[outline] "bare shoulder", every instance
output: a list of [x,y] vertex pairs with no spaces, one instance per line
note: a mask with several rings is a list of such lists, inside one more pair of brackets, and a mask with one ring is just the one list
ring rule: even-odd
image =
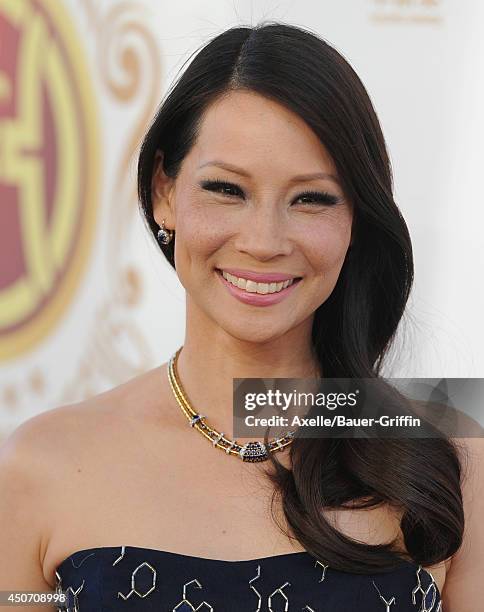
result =
[[102,487],[102,475],[98,477],[98,466],[109,466],[112,456],[120,456],[133,438],[133,432],[140,433],[147,419],[155,420],[155,410],[160,402],[159,373],[158,368],[139,375],[116,387],[85,400],[52,408],[32,416],[19,425],[0,445],[0,524],[9,524],[9,530],[0,530],[0,587],[9,588],[47,590],[54,587],[52,580],[53,572],[45,572],[45,560],[51,545],[53,534],[69,534],[70,521],[75,521],[76,505],[65,500],[88,498],[95,487]]
[[452,441],[457,448],[459,456],[462,460],[463,474],[463,486],[478,486],[484,477],[483,469],[484,455],[484,430],[481,430],[483,434],[469,438],[464,437],[458,438],[452,438]]
[[[0,446],[0,478],[2,482],[2,493],[5,493],[5,486],[12,494],[21,495],[25,494],[28,498],[30,507],[38,509],[40,503],[46,516],[46,504],[58,490],[62,474],[69,462],[92,428],[97,403],[89,401],[62,405],[39,413],[25,420],[10,433]],[[102,420],[103,410],[97,410],[98,417]]]
[[[78,402],[62,405],[46,410],[27,419],[12,432],[0,446],[0,457],[15,456],[17,462],[25,458],[25,464],[39,470],[47,463],[57,462],[57,467],[61,465],[60,460],[65,460],[89,441],[88,447],[94,445],[104,433],[110,432],[111,437],[115,429],[128,420],[139,422],[160,414],[160,408],[163,404],[160,382],[162,379],[160,367],[142,373],[115,387]],[[32,463],[33,455],[37,460]]]
[[62,405],[39,413],[25,420],[9,435],[0,447],[0,458],[29,470],[38,478],[52,473],[52,467],[55,463],[58,472],[67,456],[65,451],[72,450],[72,444],[79,436],[83,437],[91,428],[95,414],[102,422],[105,412],[101,407],[101,403],[89,400],[71,404]]
[[49,470],[41,469],[46,466],[49,459],[58,455],[63,446],[63,442],[69,434],[79,423],[79,405],[73,404],[60,406],[37,414],[27,419],[14,429],[4,441],[0,447],[0,459],[3,464],[35,473],[36,477],[40,477],[42,473],[48,474]]
[[97,444],[107,437],[113,439],[126,421],[138,422],[150,417],[160,400],[159,394],[154,393],[156,380],[159,373],[157,368],[139,375],[116,387],[79,402],[61,405],[44,411],[27,419],[14,429],[0,445],[0,465],[11,473],[22,474],[22,480],[38,483],[37,487],[46,487],[50,481],[58,483],[65,466],[77,464],[82,455],[91,451]]
[[461,547],[453,556],[447,573],[443,595],[443,607],[451,612],[459,610],[478,610],[484,599],[484,583],[482,579],[484,572],[484,524],[482,520],[484,513],[484,438],[478,436],[472,438],[454,438],[453,441],[457,448],[461,461],[463,469],[461,482],[465,524],[463,541]]
[[57,436],[62,436],[66,423],[73,419],[75,412],[66,407],[60,407],[54,410],[31,417],[15,429],[0,446],[0,524],[8,525],[8,529],[0,529],[0,590],[49,590],[54,586],[47,582],[43,573],[41,560],[45,549],[47,536],[56,502],[58,490],[56,480],[60,472],[59,461],[60,449],[63,445],[56,442]]

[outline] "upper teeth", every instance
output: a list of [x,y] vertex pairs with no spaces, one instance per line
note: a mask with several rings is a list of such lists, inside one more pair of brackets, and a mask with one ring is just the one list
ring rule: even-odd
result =
[[241,289],[252,292],[263,294],[278,292],[292,284],[295,279],[289,279],[283,282],[259,283],[232,275],[222,270],[223,277],[234,285]]

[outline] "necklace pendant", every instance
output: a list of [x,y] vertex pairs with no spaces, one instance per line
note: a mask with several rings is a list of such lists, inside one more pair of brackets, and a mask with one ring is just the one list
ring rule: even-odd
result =
[[239,452],[239,456],[246,462],[258,462],[267,460],[269,456],[266,446],[262,442],[256,441],[252,441],[247,443],[243,446]]
[[256,441],[251,441],[242,446],[237,441],[233,441],[226,439],[223,432],[219,433],[203,420],[207,417],[202,414],[198,414],[191,405],[178,378],[177,369],[177,361],[182,347],[180,347],[170,359],[168,367],[168,378],[171,389],[177,402],[188,421],[189,425],[197,430],[211,441],[213,446],[225,450],[226,454],[238,455],[245,462],[260,462],[270,459],[270,453],[281,450],[290,443],[295,432],[288,432],[287,435],[270,441],[267,445],[262,442]]

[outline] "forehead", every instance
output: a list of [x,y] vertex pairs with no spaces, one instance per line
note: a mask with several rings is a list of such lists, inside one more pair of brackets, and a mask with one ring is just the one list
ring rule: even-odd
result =
[[247,168],[256,166],[260,168],[261,159],[269,166],[275,166],[294,173],[327,170],[336,171],[330,155],[317,136],[301,117],[283,105],[254,92],[246,91],[233,91],[219,98],[208,107],[203,115],[199,133],[193,152],[197,162],[203,163],[213,158],[245,165]]

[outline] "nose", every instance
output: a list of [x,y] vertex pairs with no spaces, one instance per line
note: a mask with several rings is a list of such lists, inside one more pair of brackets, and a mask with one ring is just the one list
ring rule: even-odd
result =
[[244,253],[255,259],[263,261],[272,259],[279,256],[287,256],[291,254],[293,248],[288,221],[284,219],[281,211],[277,206],[254,206],[243,221],[237,235],[235,247],[239,252]]

